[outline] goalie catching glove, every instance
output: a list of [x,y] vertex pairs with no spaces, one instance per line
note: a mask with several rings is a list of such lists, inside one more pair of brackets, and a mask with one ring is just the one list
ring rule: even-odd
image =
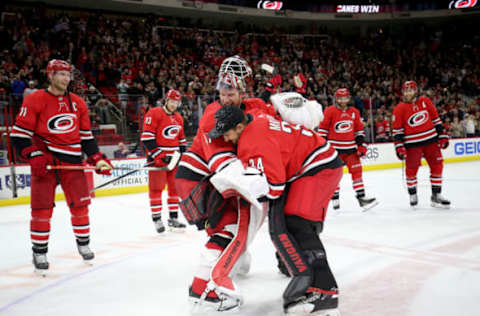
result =
[[87,162],[92,165],[94,165],[97,169],[94,171],[98,174],[107,175],[111,175],[112,173],[113,166],[110,161],[103,153],[99,152],[88,157]]
[[299,124],[311,129],[313,129],[317,127],[323,119],[322,105],[315,101],[308,100],[298,93],[294,92],[287,92],[271,95],[270,100],[275,109],[280,115],[283,120],[294,125]]

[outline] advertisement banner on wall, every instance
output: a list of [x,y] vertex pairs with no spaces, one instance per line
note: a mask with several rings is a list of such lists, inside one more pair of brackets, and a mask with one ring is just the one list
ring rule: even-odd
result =
[[[106,186],[105,189],[134,187],[141,186],[146,186],[148,183],[148,170],[139,170],[139,171],[125,177]],[[16,165],[15,170],[17,185],[17,193],[18,197],[30,197],[30,181],[31,177],[30,168],[28,165]],[[12,199],[12,178],[10,166],[0,166],[0,199]],[[145,158],[137,158],[133,159],[111,160],[114,167],[122,168],[137,169],[143,167],[146,161]],[[94,186],[104,183],[129,172],[129,170],[113,170],[111,176],[103,175],[99,175],[93,172],[93,180]],[[63,193],[61,186],[57,186],[56,193]]]
[[[394,168],[401,168],[401,163],[396,156],[393,143],[376,143],[367,145],[367,152],[366,157],[362,158],[362,164],[365,170],[370,170]],[[480,160],[480,137],[474,138],[466,138],[450,140],[450,144],[448,148],[442,151],[445,162],[456,162],[476,160]],[[96,195],[108,195],[129,193],[146,191],[148,183],[148,170],[140,170],[132,174],[110,184],[96,191]],[[18,197],[24,197],[23,203],[29,203],[25,198],[30,196],[30,183],[31,177],[29,165],[16,165],[15,170],[16,176]],[[10,166],[0,166],[0,201],[12,199],[12,176]],[[115,160],[111,161],[114,166],[119,168],[138,169],[144,166],[146,161],[145,158],[129,158]],[[118,170],[113,170],[112,176],[100,175],[93,173],[93,185],[97,186],[125,174],[131,170]],[[62,193],[61,187],[57,186],[57,193]]]

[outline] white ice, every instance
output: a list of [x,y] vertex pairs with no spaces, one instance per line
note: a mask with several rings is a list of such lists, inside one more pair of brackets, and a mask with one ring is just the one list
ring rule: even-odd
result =
[[[343,316],[431,316],[475,316],[480,314],[480,162],[445,164],[443,194],[453,202],[450,211],[430,208],[430,192],[428,167],[421,167],[419,174],[419,206],[417,210],[410,209],[400,169],[364,173],[367,195],[376,196],[381,204],[367,212],[362,212],[356,203],[349,175],[343,176],[340,211],[329,210],[324,232],[321,236],[340,289],[340,309]],[[187,292],[194,272],[199,251],[206,240],[205,234],[190,226],[185,234],[167,232],[164,236],[157,236],[150,218],[148,195],[142,194],[96,198],[91,205],[92,248],[96,253],[94,266],[87,266],[81,261],[76,249],[70,223],[70,216],[65,202],[58,202],[53,215],[49,251],[50,271],[46,279],[33,274],[29,233],[29,207],[25,205],[0,208],[0,315],[72,316],[81,315],[188,315]],[[289,280],[277,272],[273,248],[269,239],[267,225],[263,225],[250,250],[253,258],[251,272],[237,282],[244,296],[244,304],[238,315],[282,315],[282,293]]]

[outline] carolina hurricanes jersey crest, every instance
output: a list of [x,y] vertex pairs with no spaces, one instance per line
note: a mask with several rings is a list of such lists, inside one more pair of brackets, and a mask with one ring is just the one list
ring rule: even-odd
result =
[[170,125],[163,128],[162,132],[162,136],[167,139],[173,139],[177,138],[180,133],[181,129],[182,128],[178,125]]
[[429,116],[428,111],[424,110],[422,110],[422,111],[414,113],[410,116],[407,120],[409,126],[414,127],[422,125],[425,123],[429,120]]
[[67,113],[61,113],[63,114],[58,114],[51,117],[47,122],[47,127],[50,133],[57,134],[66,134],[72,132],[76,127],[76,116],[75,114]]
[[324,113],[324,118],[319,127],[318,133],[328,139],[335,149],[336,149],[341,153],[347,153],[356,151],[357,146],[356,143],[356,138],[365,135],[363,128],[363,124],[361,121],[360,114],[358,110],[352,107],[342,110],[336,106],[332,105],[327,108]]
[[345,120],[335,123],[334,128],[335,132],[338,133],[348,133],[353,131],[353,120]]

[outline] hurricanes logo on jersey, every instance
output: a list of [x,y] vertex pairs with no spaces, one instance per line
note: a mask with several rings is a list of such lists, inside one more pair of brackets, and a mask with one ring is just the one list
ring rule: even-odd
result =
[[62,114],[58,114],[50,118],[47,123],[49,131],[54,134],[63,134],[71,132],[76,129],[76,115],[69,113],[64,113]]
[[162,132],[163,137],[167,139],[175,139],[179,133],[180,131],[180,126],[176,125],[170,125],[166,127],[165,127]]
[[338,133],[347,133],[353,131],[353,123],[352,121],[344,120],[346,121],[341,121],[337,122],[334,126],[335,131]]
[[429,117],[428,112],[425,110],[415,113],[409,117],[408,122],[408,124],[412,127],[418,126],[421,125],[427,121]]

